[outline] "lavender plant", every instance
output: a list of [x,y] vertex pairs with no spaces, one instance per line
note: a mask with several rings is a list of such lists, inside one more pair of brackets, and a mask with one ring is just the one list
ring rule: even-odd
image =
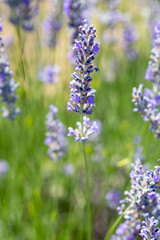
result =
[[[134,46],[134,43],[138,40],[138,36],[137,31],[135,26],[131,21],[131,17],[129,13],[125,13],[120,11],[118,8],[121,1],[119,0],[108,0],[107,3],[107,11],[105,10],[99,12],[99,20],[101,21],[105,28],[103,32],[103,39],[106,43],[110,45],[112,44],[113,46],[117,43],[118,45],[120,42],[120,47],[123,49],[125,57],[130,61],[134,61],[137,58],[138,54]],[[119,41],[119,35],[122,34],[122,39],[123,40]],[[122,32],[121,30],[122,27]],[[118,31],[118,36],[117,34]]]
[[151,41],[154,46],[155,32],[155,26],[159,20],[160,3],[159,1],[149,0],[147,2],[149,12],[148,16],[147,23],[149,27],[151,37]]
[[46,119],[46,125],[47,131],[46,133],[45,144],[48,145],[49,149],[48,150],[48,154],[51,160],[54,160],[59,161],[65,154],[67,150],[67,142],[65,134],[66,134],[66,129],[64,125],[57,119],[56,114],[58,110],[54,105],[50,105],[50,112],[47,114]]
[[93,25],[89,26],[86,20],[84,20],[79,28],[80,33],[79,38],[75,40],[74,49],[76,49],[77,54],[75,63],[76,67],[76,71],[71,75],[72,79],[69,86],[71,90],[70,99],[68,103],[68,108],[67,106],[68,111],[72,111],[81,114],[81,122],[77,122],[78,128],[74,130],[73,128],[69,127],[69,136],[74,136],[75,141],[79,141],[83,143],[83,152],[85,164],[86,176],[86,188],[87,210],[87,220],[88,226],[87,230],[88,236],[88,240],[92,239],[91,238],[91,226],[90,203],[90,199],[89,172],[88,163],[85,150],[85,146],[84,144],[88,138],[88,136],[98,129],[98,125],[95,121],[91,122],[89,118],[83,115],[90,115],[93,111],[92,109],[95,105],[95,90],[91,88],[91,83],[92,79],[90,75],[94,71],[98,72],[98,68],[93,66],[92,62],[95,58],[95,55],[98,54],[99,48],[99,44],[94,42],[96,35],[96,30]]
[[[72,47],[75,42],[75,39],[77,39],[80,32],[79,28],[81,24],[84,19],[84,11],[86,7],[86,6],[83,0],[64,0],[63,7],[63,12],[68,18],[68,25],[69,33],[71,44]],[[67,55],[68,58],[72,65],[74,65],[74,60],[77,53],[76,54],[76,49],[71,49],[73,48],[69,47],[69,51]],[[85,17],[86,19],[86,16]]]
[[49,13],[47,15],[44,21],[43,22],[43,30],[45,34],[45,39],[46,45],[50,48],[51,48],[55,47],[57,40],[57,35],[60,30],[62,26],[61,19],[60,11],[61,11],[60,5],[60,1],[55,0],[51,0],[50,9],[51,9]]
[[85,7],[84,2],[81,0],[64,0],[63,6],[63,10],[64,14],[68,17],[68,25],[71,31],[71,43],[74,44],[74,40],[77,38],[79,33],[80,33],[79,28],[83,20],[84,20],[83,11]]
[[95,35],[96,29],[91,24],[90,28],[85,20],[80,27],[80,33],[78,40],[75,40],[74,48],[77,50],[77,55],[75,65],[76,63],[76,71],[71,75],[72,79],[69,86],[71,90],[69,91],[71,92],[70,96],[70,100],[67,107],[68,111],[72,111],[81,114],[83,120],[80,125],[78,122],[79,131],[75,131],[71,128],[69,128],[69,134],[72,135],[77,136],[76,140],[80,141],[84,141],[88,138],[88,134],[90,135],[87,130],[90,129],[93,133],[96,128],[96,122],[90,123],[88,118],[82,116],[85,114],[89,115],[93,112],[92,108],[95,107],[95,90],[91,88],[91,83],[92,79],[90,75],[92,72],[100,70],[98,68],[93,66],[92,62],[95,58],[95,55],[98,54],[99,48],[99,44],[94,42]]
[[140,112],[142,116],[144,121],[146,121],[150,122],[150,130],[154,132],[156,137],[160,139],[160,108],[159,110],[160,104],[160,100],[159,102],[160,96],[160,66],[160,49],[159,51],[160,43],[160,22],[158,22],[158,23],[155,27],[155,33],[154,46],[151,51],[150,61],[149,62],[148,67],[146,71],[145,79],[152,82],[152,90],[147,88],[145,88],[143,93],[143,84],[139,85],[138,89],[134,88],[133,89],[132,98],[133,96],[133,102],[135,106],[136,107],[132,110],[135,112]]
[[4,0],[4,1],[10,8],[10,16],[9,18],[10,22],[16,26],[18,26],[22,27],[22,29],[26,31],[30,31],[34,30],[34,22],[33,20],[36,15],[37,15],[38,11],[38,1],[36,0],[20,0],[22,1],[14,0]]
[[[2,114],[3,117],[8,119],[11,120],[15,120],[16,116],[20,113],[20,109],[16,107],[16,103],[17,99],[16,92],[17,87],[19,87],[19,83],[16,83],[14,79],[12,77],[13,73],[10,70],[10,66],[5,53],[4,54],[4,49],[1,35],[0,38],[0,92],[1,102],[6,105],[1,108]],[[2,27],[1,18],[0,21],[0,29],[2,32]]]
[[134,43],[138,40],[138,35],[134,25],[130,23],[124,23],[124,27],[123,36],[124,34],[123,39],[124,37],[123,46],[124,52],[126,57],[129,61],[133,61],[137,59],[138,53],[134,47]]
[[[129,191],[125,191],[126,198],[120,201],[120,205],[117,209],[119,213],[124,219],[124,223],[121,223],[118,227],[115,235],[113,235],[111,239],[114,240],[137,239],[139,232],[141,228],[141,221],[145,213],[149,216],[158,220],[160,219],[160,193],[159,191],[160,187],[159,183],[160,175],[160,167],[155,165],[155,170],[146,170],[142,164],[142,156],[136,153],[136,157],[133,164],[131,165],[132,169],[130,174],[131,182],[131,187]],[[144,230],[141,230],[141,234],[142,232],[144,237]],[[148,239],[153,239],[151,238],[145,238]],[[149,224],[149,222],[146,223]],[[157,238],[152,238],[155,239]]]

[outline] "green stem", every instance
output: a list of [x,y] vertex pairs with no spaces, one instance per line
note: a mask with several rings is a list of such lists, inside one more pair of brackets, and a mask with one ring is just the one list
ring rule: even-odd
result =
[[21,30],[19,26],[17,26],[16,31],[17,29],[18,42],[20,50],[20,58],[21,58],[20,62],[21,70],[23,74],[24,82],[23,80],[24,90],[25,88],[28,96],[29,92],[28,94],[29,88],[29,86],[27,72],[25,67],[24,52],[24,39],[22,39],[22,35]]
[[87,215],[86,213],[87,217],[87,240],[91,240],[91,211],[90,196],[90,188],[89,173],[89,167],[87,159],[87,157],[85,149],[85,144],[84,142],[82,143],[83,147],[83,153],[85,165],[86,179],[86,194],[87,210]]

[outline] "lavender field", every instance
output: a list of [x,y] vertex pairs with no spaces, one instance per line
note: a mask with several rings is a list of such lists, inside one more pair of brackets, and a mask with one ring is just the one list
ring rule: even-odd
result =
[[5,0],[0,0],[0,240],[142,240],[160,240],[160,235],[160,84],[160,1],[155,0]]

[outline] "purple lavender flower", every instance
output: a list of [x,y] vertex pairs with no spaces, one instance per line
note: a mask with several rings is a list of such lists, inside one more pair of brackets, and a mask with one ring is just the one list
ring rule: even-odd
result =
[[4,0],[5,3],[10,7],[11,13],[11,14],[9,18],[12,23],[17,26],[21,26],[24,30],[29,31],[35,30],[34,29],[34,27],[33,18],[37,15],[38,11],[38,4],[37,0],[20,0],[22,1],[14,0]]
[[144,85],[140,84],[138,89],[134,88],[133,87],[133,92],[132,94],[133,100],[132,100],[136,107],[135,109],[134,107],[134,111],[138,111],[140,112],[142,116],[144,121],[148,121],[151,123],[150,128],[154,133],[155,131],[155,136],[160,139],[160,114],[159,110],[160,104],[160,94],[159,90],[160,74],[160,56],[159,58],[160,50],[159,51],[160,43],[160,23],[158,23],[155,28],[155,37],[154,46],[151,52],[150,60],[147,69],[145,78],[153,83],[152,84],[152,90],[148,89],[145,89],[143,94],[143,86]]
[[138,145],[141,141],[141,136],[139,135],[137,135],[135,136],[133,141],[135,145]]
[[147,0],[148,6],[148,12],[149,10],[148,16],[149,20],[148,25],[150,30],[151,40],[152,45],[154,46],[155,36],[155,26],[159,20],[159,17],[160,5],[159,1],[149,0],[148,2]]
[[93,71],[98,71],[98,68],[93,66],[92,62],[95,58],[95,55],[98,53],[99,49],[99,45],[98,43],[94,43],[94,39],[96,36],[95,34],[96,30],[92,24],[89,28],[88,25],[85,20],[80,28],[81,35],[80,33],[79,37],[79,40],[75,40],[75,44],[74,47],[77,51],[76,66],[76,72],[75,72],[71,75],[72,77],[72,81],[70,81],[70,86],[69,86],[71,89],[70,100],[68,103],[68,108],[67,106],[68,111],[72,111],[83,114],[88,114],[88,115],[92,113],[92,109],[95,105],[95,100],[94,102],[95,95],[94,95],[96,91],[90,87],[92,79],[90,75]]
[[142,227],[139,235],[144,239],[142,240],[150,240],[148,239],[155,240],[159,240],[160,238],[160,229],[156,226],[158,226],[158,220],[157,220],[152,216],[150,219],[149,214],[146,214],[145,217],[145,221],[142,222]]
[[85,5],[83,1],[81,0],[64,0],[63,6],[63,10],[64,14],[68,16],[68,21],[69,19],[68,25],[71,30],[71,40],[72,44],[74,44],[74,40],[78,37],[79,31],[79,27],[84,19],[83,14],[84,8],[85,10]]
[[14,80],[12,77],[13,73],[10,70],[9,62],[7,61],[7,57],[4,53],[2,38],[1,36],[0,38],[0,90],[1,102],[5,104],[6,105],[1,108],[2,112],[2,116],[10,120],[14,120],[16,117],[16,115],[20,113],[20,108],[19,110],[16,106],[17,95],[16,97],[16,90],[19,85],[17,82],[16,84]]
[[118,6],[120,2],[119,0],[107,0],[107,10],[101,10],[98,15],[99,19],[104,26],[105,28],[102,36],[104,41],[108,44],[114,44],[117,42],[117,38],[114,32],[114,31],[118,25],[118,24],[122,22],[123,17],[123,13],[122,13],[118,10]]
[[135,220],[135,222],[132,222],[128,220],[124,221],[126,222],[120,224],[117,229],[116,232],[116,234],[111,236],[111,240],[137,240],[137,232],[140,230],[141,224],[139,220]]
[[90,121],[90,119],[88,117],[84,116],[83,119],[83,126],[81,122],[78,122],[76,123],[77,127],[75,130],[71,127],[68,128],[69,131],[68,136],[74,136],[74,139],[75,141],[86,142],[86,141],[89,137],[91,135],[97,131],[98,131],[99,127],[98,123],[95,121]]
[[0,160],[0,174],[3,178],[7,172],[9,168],[9,164],[4,160]]
[[56,65],[47,65],[47,66],[43,68],[43,69],[39,71],[38,75],[38,79],[43,82],[46,83],[56,83],[58,80],[58,76],[60,71],[60,67]]
[[58,1],[52,0],[51,2],[50,9],[51,9],[47,16],[43,22],[43,25],[42,25],[44,33],[45,33],[45,41],[48,47],[50,48],[55,47],[57,40],[57,35],[60,30],[61,29],[62,25],[60,17],[61,16],[60,11],[61,10],[60,5],[60,1]]
[[[123,50],[126,57],[128,61],[133,61],[137,58],[138,54],[138,53],[134,47],[134,43],[138,40],[138,35],[135,27],[131,22],[130,14],[121,12],[118,8],[118,6],[120,2],[119,0],[107,0],[107,10],[108,11],[104,10],[99,11],[99,20],[101,21],[105,28],[103,32],[103,36],[102,37],[104,41],[108,44],[112,45],[119,44],[120,42],[121,47]],[[123,32],[121,33],[123,37],[122,41],[119,41],[120,32],[119,31],[119,25],[121,25]]]
[[65,165],[64,163],[63,170],[65,174],[70,176],[73,175],[75,170],[73,164],[69,163],[66,163]]
[[106,27],[109,29],[114,29],[117,25],[118,23],[122,21],[122,17],[123,17],[122,13],[118,10],[116,9],[112,9],[114,10],[105,11],[101,11],[99,14],[99,19],[105,26]]
[[97,127],[97,129],[89,138],[90,141],[95,142],[97,143],[99,139],[101,132],[102,128],[102,124],[101,121],[97,120],[95,120]]
[[[131,182],[131,187],[129,191],[125,191],[126,198],[120,201],[120,205],[117,209],[120,215],[123,215],[125,220],[124,223],[120,224],[116,231],[116,235],[113,236],[115,240],[132,239],[138,239],[139,231],[141,227],[141,221],[142,217],[146,214],[149,216],[154,216],[158,221],[160,218],[160,191],[159,193],[160,186],[159,182],[160,178],[160,167],[156,166],[154,171],[150,170],[145,170],[143,166],[141,160],[143,158],[136,153],[137,158],[134,157],[134,163],[131,165],[132,169],[130,174]],[[145,233],[144,227],[142,227],[141,233],[143,233],[143,236],[140,234],[143,238]],[[151,238],[144,238],[145,239],[153,239]]]
[[65,154],[67,150],[66,131],[66,129],[64,125],[57,119],[56,114],[58,110],[54,105],[50,105],[50,112],[47,114],[46,119],[46,127],[47,129],[45,143],[49,147],[48,152],[49,155],[51,160],[55,160],[59,161]]
[[127,24],[129,23],[125,24],[124,25],[124,40],[123,44],[124,52],[128,60],[133,61],[137,58],[138,54],[136,50],[135,50],[133,45],[138,39],[138,35],[135,29],[135,26],[132,24]]
[[10,35],[6,35],[4,36],[3,37],[4,47],[7,48],[9,47],[13,44],[14,40],[12,36]]
[[107,202],[107,206],[108,206],[112,209],[116,209],[118,205],[121,198],[121,193],[117,190],[112,190],[108,192],[105,197],[106,197]]
[[82,114],[82,123],[78,122],[77,123],[78,128],[74,130],[73,128],[69,127],[69,136],[74,136],[74,140],[77,141],[85,142],[91,134],[98,130],[99,126],[96,121],[90,122],[90,119],[83,115],[86,114],[88,115],[92,113],[92,108],[96,105],[94,100],[95,96],[95,90],[90,87],[92,79],[90,75],[93,71],[98,71],[98,68],[93,66],[92,61],[95,59],[95,55],[98,54],[99,48],[99,44],[94,42],[95,34],[96,30],[93,25],[88,26],[86,19],[80,27],[81,34],[79,35],[79,39],[75,40],[75,44],[74,47],[77,51],[76,64],[76,71],[72,75],[72,79],[69,86],[71,89],[70,100],[67,107],[68,111],[71,111]]

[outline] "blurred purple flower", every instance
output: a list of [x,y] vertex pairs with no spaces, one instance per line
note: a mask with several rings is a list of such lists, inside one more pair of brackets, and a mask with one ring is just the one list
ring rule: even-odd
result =
[[12,45],[14,41],[13,36],[9,35],[4,35],[6,36],[3,36],[4,47],[6,47],[6,48],[11,46]]
[[141,137],[142,136],[138,135],[134,137],[134,144],[137,145],[141,142]]
[[71,31],[71,40],[72,44],[74,44],[74,40],[77,38],[80,31],[79,32],[79,27],[84,19],[83,12],[86,6],[82,0],[64,0],[63,7],[63,12],[68,18],[68,25]]
[[73,164],[69,163],[65,163],[67,164],[64,164],[63,169],[64,173],[67,175],[73,175],[75,170]]
[[3,24],[1,18],[0,19],[0,30],[1,32],[3,30],[3,26],[2,28]]
[[49,155],[51,160],[54,160],[59,161],[65,154],[67,150],[66,130],[66,127],[57,119],[56,114],[58,110],[54,105],[50,105],[50,111],[47,115],[46,118],[46,126],[47,130],[46,134],[45,143],[49,147],[48,151],[48,155]]
[[38,79],[43,82],[46,83],[56,83],[58,80],[58,76],[60,71],[60,67],[56,65],[47,65],[47,66],[43,68],[43,69],[39,71],[38,75]]
[[57,35],[60,30],[62,26],[61,13],[61,5],[60,1],[57,1],[53,0],[49,3],[51,3],[50,7],[50,11],[47,15],[44,21],[43,22],[42,26],[44,33],[45,41],[46,45],[50,48],[55,47],[55,46],[57,42]]
[[108,206],[112,209],[116,209],[120,201],[121,197],[121,193],[117,190],[113,190],[109,191],[106,195],[107,205]]
[[10,16],[9,18],[10,22],[17,26],[21,26],[25,31],[30,31],[34,30],[34,25],[33,21],[34,17],[38,14],[38,1],[36,0],[20,0],[22,1],[14,0],[4,0],[4,1],[10,8]]
[[4,177],[9,168],[9,164],[4,160],[0,160],[0,174],[3,178]]
[[134,43],[138,40],[138,33],[137,33],[134,25],[133,24],[125,23],[124,26],[124,39],[123,46],[124,52],[126,56],[129,61],[135,61],[138,56],[138,54],[134,47]]
[[100,136],[102,129],[102,125],[101,121],[97,120],[95,120],[97,127],[96,131],[92,134],[89,138],[90,141],[97,142]]

